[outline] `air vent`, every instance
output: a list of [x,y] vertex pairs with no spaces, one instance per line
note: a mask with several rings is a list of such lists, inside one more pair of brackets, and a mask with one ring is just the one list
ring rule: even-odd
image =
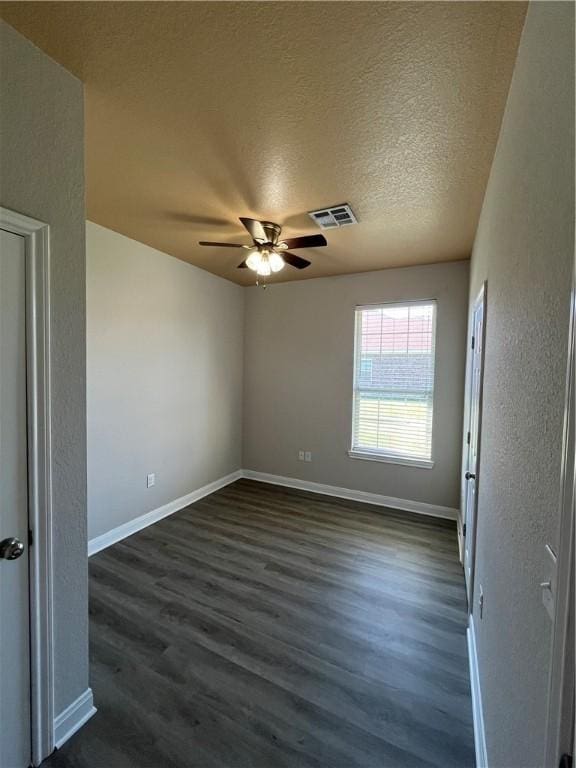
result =
[[358,223],[356,218],[351,208],[348,204],[341,204],[333,207],[320,210],[309,212],[309,216],[316,222],[321,229],[330,229]]

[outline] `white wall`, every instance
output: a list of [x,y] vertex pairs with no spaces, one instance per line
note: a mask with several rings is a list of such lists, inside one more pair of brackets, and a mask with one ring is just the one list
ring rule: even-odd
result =
[[[95,224],[87,222],[87,323],[88,505],[89,539],[93,538],[241,468],[243,329],[243,293],[241,287]],[[146,489],[146,474],[156,473],[156,486]]]
[[[244,388],[244,468],[454,508],[459,507],[459,481],[468,286],[468,261],[389,270],[271,285],[265,290],[253,287],[246,289],[245,379]],[[434,469],[425,469],[349,458],[351,435],[355,306],[368,303],[437,298],[437,323],[433,449]],[[313,452],[312,464],[297,461],[299,449]]]
[[86,419],[85,396],[85,252],[83,128],[83,88],[80,82],[5,23],[0,24],[0,205],[48,223],[51,229],[51,349],[53,482],[52,489],[54,560],[54,659],[55,714],[60,713],[88,687],[88,630],[86,532]]
[[[542,767],[551,625],[541,601],[540,583],[549,575],[545,544],[557,545],[561,450],[571,270],[574,257],[574,7],[572,3],[538,2],[530,4],[473,253],[470,300],[474,299],[483,280],[487,279],[487,308],[483,422],[479,485],[476,584],[473,608],[490,768],[538,768]],[[479,618],[478,597],[482,585],[485,603],[483,620]]]

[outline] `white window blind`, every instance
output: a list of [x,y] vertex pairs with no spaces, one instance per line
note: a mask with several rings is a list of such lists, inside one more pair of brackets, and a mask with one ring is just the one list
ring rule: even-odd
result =
[[434,394],[435,302],[428,301],[360,307],[356,308],[356,323],[352,455],[410,462],[431,462],[432,449],[433,399]]

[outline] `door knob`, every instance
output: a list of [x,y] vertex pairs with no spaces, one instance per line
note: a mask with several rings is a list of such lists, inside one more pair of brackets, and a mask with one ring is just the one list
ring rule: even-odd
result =
[[18,538],[6,538],[0,542],[0,558],[10,560],[18,559],[24,553],[24,545]]
[[465,479],[468,480],[472,479],[476,479],[476,475],[474,473],[466,472],[465,475]]

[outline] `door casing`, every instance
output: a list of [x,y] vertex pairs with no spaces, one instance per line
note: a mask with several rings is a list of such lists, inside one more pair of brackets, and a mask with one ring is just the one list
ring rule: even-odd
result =
[[544,764],[548,768],[556,768],[562,755],[570,753],[575,754],[576,740],[575,668],[574,625],[576,613],[575,562],[576,496],[576,273],[576,255],[575,258],[570,304],[570,317],[561,474],[560,517],[556,579],[556,589],[553,630],[552,635]]
[[476,429],[477,433],[476,458],[473,501],[470,510],[467,501],[469,497],[468,488],[470,481],[464,479],[466,474],[470,469],[470,451],[473,444],[468,442],[468,434],[472,432],[472,410],[474,377],[473,373],[475,352],[473,346],[468,357],[467,395],[466,420],[464,434],[464,443],[466,460],[462,469],[464,489],[463,497],[466,501],[464,523],[466,527],[464,536],[463,553],[463,564],[466,576],[466,586],[469,613],[472,613],[472,606],[474,583],[475,557],[478,501],[478,494],[480,475],[481,433],[483,389],[487,310],[487,283],[485,280],[474,302],[472,312],[471,332],[469,341],[471,346],[475,331],[474,319],[478,309],[482,306],[482,322],[481,337],[473,341],[475,348],[480,350],[480,364],[477,421]]
[[0,228],[24,237],[26,252],[26,279],[28,463],[29,522],[32,538],[29,554],[30,572],[31,726],[31,755],[33,765],[37,766],[54,750],[53,608],[52,499],[50,391],[50,232],[48,224],[0,206]]

